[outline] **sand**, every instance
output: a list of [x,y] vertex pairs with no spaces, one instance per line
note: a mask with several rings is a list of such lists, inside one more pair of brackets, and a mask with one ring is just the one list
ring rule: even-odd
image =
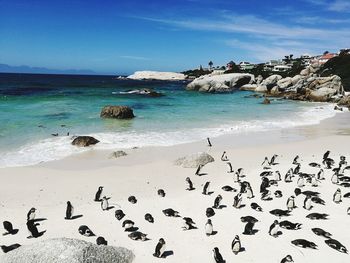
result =
[[[350,200],[343,198],[343,202],[336,204],[332,201],[332,197],[337,188],[341,188],[343,195],[350,190],[331,183],[332,171],[326,169],[324,181],[316,188],[308,184],[301,190],[318,191],[326,202],[325,207],[316,203],[310,212],[302,208],[304,196],[296,196],[296,208],[290,217],[280,219],[302,224],[302,230],[281,230],[283,234],[277,238],[268,235],[268,229],[275,219],[280,220],[268,212],[273,209],[286,209],[287,198],[294,194],[297,178],[291,183],[280,182],[277,188],[273,185],[270,189],[272,193],[279,188],[283,193],[283,197],[267,201],[260,200],[259,188],[261,181],[259,174],[263,171],[261,164],[266,156],[271,157],[276,152],[278,165],[272,166],[273,170],[279,170],[283,177],[289,168],[293,167],[292,160],[298,154],[301,159],[301,172],[317,173],[319,169],[308,166],[310,162],[321,162],[323,153],[330,149],[330,157],[334,158],[337,165],[342,154],[350,161],[349,114],[341,114],[318,125],[285,130],[212,138],[213,147],[209,148],[205,141],[168,147],[151,147],[127,150],[128,155],[117,159],[108,159],[110,151],[91,151],[61,160],[28,167],[6,168],[0,169],[0,221],[9,220],[20,231],[15,235],[0,236],[0,244],[9,245],[14,243],[29,244],[41,240],[60,237],[76,238],[95,243],[96,237],[84,237],[78,233],[78,226],[87,224],[97,236],[103,236],[112,246],[122,246],[132,250],[136,254],[135,262],[214,262],[211,249],[218,247],[226,262],[241,262],[278,263],[288,254],[292,255],[295,262],[327,262],[331,260],[335,263],[350,262],[350,257],[327,246],[322,237],[316,236],[310,229],[314,227],[319,227],[333,234],[335,239],[350,249],[350,229],[347,225],[350,219],[346,209],[350,206]],[[222,191],[221,187],[227,184],[239,190],[239,185],[233,182],[233,175],[228,173],[228,165],[219,159],[224,149],[235,171],[242,166],[246,177],[241,179],[251,183],[255,197],[249,200],[243,193],[243,208],[237,209],[232,206],[235,193]],[[179,157],[205,150],[215,158],[215,162],[207,164],[203,169],[204,176],[194,176],[195,169],[188,169],[175,166],[173,162]],[[149,240],[144,242],[131,240],[121,226],[122,221],[118,221],[114,216],[115,209],[122,209],[126,215],[125,219],[132,219],[141,232],[148,234]],[[47,218],[40,222],[39,230],[48,231],[38,239],[27,239],[26,215],[31,207],[37,208],[37,218]],[[215,211],[216,215],[211,218],[217,235],[205,236],[204,226],[207,220],[205,213],[206,208],[212,206],[215,198],[219,193],[223,196],[222,204],[228,207]],[[180,212],[181,217],[191,217],[199,228],[187,231],[182,231],[183,219],[163,216],[162,209],[172,208]],[[99,203],[92,201],[99,185],[104,186],[103,195],[110,197],[110,204],[116,207],[108,211],[102,211]],[[240,221],[240,216],[252,215],[260,221],[254,227],[259,231],[254,235],[242,235],[245,224]],[[151,256],[160,237],[165,238],[167,250],[174,253],[165,259],[158,259]],[[319,245],[317,250],[299,248],[291,244],[292,240],[301,238],[306,239]],[[74,220],[64,220],[66,204],[69,199],[75,209],[75,214],[84,216]],[[245,251],[235,255],[231,252],[231,243],[235,235],[239,235]],[[330,220],[311,220],[304,217],[311,212],[328,213]],[[210,188],[214,193],[207,197],[201,193],[206,181],[211,181]],[[192,191],[186,191],[185,178],[190,177],[196,189]],[[250,209],[250,202],[257,202],[264,209],[263,213]],[[145,213],[151,213],[155,220],[154,224],[144,221]],[[130,203],[126,199],[131,195],[135,195],[138,201],[135,205]],[[156,194],[159,188],[165,189],[166,195],[163,199]],[[350,176],[349,170],[344,174]]]

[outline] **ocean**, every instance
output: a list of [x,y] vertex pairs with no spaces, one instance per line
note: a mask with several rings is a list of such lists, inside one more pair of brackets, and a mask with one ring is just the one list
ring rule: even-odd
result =
[[[185,90],[186,82],[182,81],[175,82],[153,81],[121,80],[113,76],[54,75],[28,74],[10,74],[0,73],[0,167],[25,166],[63,158],[89,149],[71,146],[72,136],[81,135],[90,135],[102,141],[93,148],[114,150],[148,146],[167,146],[196,141],[231,133],[246,133],[285,128],[301,125],[317,124],[322,120],[335,115],[332,105],[282,100],[275,100],[269,105],[263,105],[261,98],[248,97],[253,93],[245,91],[239,91],[223,94],[206,94]],[[104,105],[126,105],[132,107],[137,118],[130,120],[100,119],[100,112]],[[150,88],[165,95],[160,97],[151,97],[135,94],[127,94],[128,90]],[[51,136],[58,132],[58,136]]]

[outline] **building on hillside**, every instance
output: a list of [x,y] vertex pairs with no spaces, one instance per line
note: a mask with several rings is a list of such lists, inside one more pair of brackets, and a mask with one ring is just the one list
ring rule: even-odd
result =
[[250,63],[251,62],[240,62],[238,66],[239,66],[240,70],[249,70],[254,69],[255,65]]
[[272,71],[277,72],[285,72],[291,69],[293,67],[290,65],[275,65],[272,70]]
[[280,60],[270,60],[270,61],[265,63],[264,66],[264,71],[273,71],[274,67],[278,65],[281,65],[282,63],[282,61]]
[[327,53],[319,57],[318,61],[317,59],[318,64],[322,64],[321,65],[326,63],[329,60],[337,56],[337,54],[335,53]]
[[228,62],[226,66],[226,70],[232,70],[235,64],[233,61],[229,61],[231,62]]

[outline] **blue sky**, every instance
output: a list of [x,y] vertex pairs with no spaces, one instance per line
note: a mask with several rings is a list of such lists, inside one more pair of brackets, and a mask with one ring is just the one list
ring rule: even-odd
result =
[[200,64],[206,65],[210,59],[217,65],[222,65],[231,60],[240,61],[262,62],[289,54],[299,55],[304,53],[317,54],[326,50],[333,51],[350,47],[350,0],[295,0],[291,1],[267,0],[152,0],[145,1],[123,0],[63,0],[59,1],[19,0],[0,0],[0,62],[14,66],[25,65],[58,69],[90,69],[100,73],[128,73],[138,70],[150,70],[179,71],[196,67]]

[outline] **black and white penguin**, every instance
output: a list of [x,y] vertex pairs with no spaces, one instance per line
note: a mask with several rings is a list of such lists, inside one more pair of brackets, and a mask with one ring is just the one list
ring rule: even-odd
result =
[[31,208],[27,214],[27,221],[32,220],[34,220],[36,216],[35,211],[37,210],[35,208]]
[[307,210],[311,210],[313,206],[312,205],[312,197],[310,196],[306,196],[304,200],[303,208]]
[[14,229],[12,223],[8,221],[4,221],[3,224],[3,226],[6,231],[6,232],[2,234],[4,235],[9,235],[7,234],[15,235],[18,231],[18,229]]
[[277,181],[281,181],[281,175],[279,171],[275,171],[275,180]]
[[291,167],[287,172],[284,179],[285,182],[288,183],[292,182],[292,178],[293,170]]
[[350,215],[350,206],[347,210],[347,214]]
[[96,239],[96,244],[99,245],[106,245],[107,247],[108,243],[105,239],[104,237],[100,236]]
[[133,204],[136,204],[137,202],[137,200],[135,196],[129,196],[128,199],[129,202]]
[[213,208],[218,209],[220,208],[220,203],[222,199],[222,197],[223,196],[219,195],[215,198]]
[[95,236],[95,234],[90,230],[88,226],[84,225],[81,225],[78,229],[78,231],[81,235],[88,236],[88,237],[91,236]]
[[301,165],[299,164],[294,168],[293,173],[293,175],[295,175],[299,173],[300,171]]
[[233,175],[233,180],[235,183],[240,182],[240,173],[238,169]]
[[227,261],[225,261],[220,253],[219,249],[216,246],[213,250],[213,255],[215,262],[216,263],[224,263]]
[[189,230],[197,228],[193,225],[195,225],[195,223],[191,218],[187,217],[183,217],[183,230]]
[[208,218],[214,216],[215,214],[215,212],[213,208],[210,207],[206,209],[206,215]]
[[1,248],[4,253],[7,253],[11,251],[20,247],[21,245],[17,243],[15,244],[13,244],[9,246],[2,245]]
[[271,159],[269,163],[271,165],[276,165],[277,163],[276,164],[276,159],[278,156],[279,155],[275,154],[271,157]]
[[139,231],[135,231],[131,233],[127,236],[131,239],[134,240],[139,240],[144,241],[148,240],[147,235],[148,234],[145,234]]
[[266,192],[267,188],[270,186],[269,181],[270,180],[266,177],[262,177],[262,181],[260,185],[260,193]]
[[100,186],[97,191],[95,195],[95,197],[94,201],[98,202],[101,201],[101,197],[103,189],[103,186]]
[[297,230],[301,229],[302,224],[298,223],[293,223],[287,220],[285,220],[280,222],[279,221],[279,226],[282,228],[290,230]]
[[290,255],[288,255],[282,259],[280,263],[293,263],[294,262],[292,256]]
[[320,228],[313,228],[311,229],[313,233],[317,235],[328,239],[329,238],[331,238],[332,234]]
[[346,253],[347,255],[348,251],[347,248],[338,241],[334,239],[330,238],[326,240],[325,239],[325,243],[330,247],[342,253]]
[[209,136],[207,139],[208,146],[211,147],[212,147],[212,146]]
[[252,221],[250,221],[246,223],[243,234],[246,235],[252,235],[254,234],[254,230],[253,230],[255,223]]
[[68,202],[67,200],[66,215],[65,219],[69,220],[70,218],[71,220],[74,213],[74,208],[69,200]]
[[160,197],[165,197],[165,195],[166,195],[164,190],[163,189],[159,189],[157,192]]
[[311,186],[313,187],[317,187],[318,185],[318,181],[315,175],[313,174],[311,177]]
[[276,209],[272,209],[274,210],[269,211],[269,213],[276,216],[280,218],[283,216],[290,216],[290,211],[288,210]]
[[320,168],[322,166],[320,164],[313,162],[308,164],[310,165],[308,166]]
[[108,199],[105,195],[102,199],[101,204],[101,209],[104,211],[108,210],[109,206]]
[[125,229],[123,230],[129,232],[132,231],[134,229],[134,225],[135,223],[131,220],[127,220],[129,219],[125,220],[124,220],[122,224],[122,227]]
[[210,183],[209,181],[204,184],[202,194],[207,195],[208,195],[209,191],[209,187]]
[[317,179],[320,180],[324,180],[324,170],[321,168],[317,174]]
[[262,206],[260,206],[256,203],[252,202],[254,203],[250,203],[252,204],[250,205],[252,209],[257,210],[255,211],[262,212],[263,211],[261,207]]
[[213,227],[211,219],[208,219],[206,224],[205,225],[205,232],[207,236],[209,236],[213,234]]
[[331,180],[331,182],[334,184],[338,184],[339,182],[339,177],[337,172],[336,172],[332,175]]
[[288,211],[292,211],[296,206],[295,205],[295,200],[294,196],[291,196],[291,197],[287,199],[287,203],[286,204]]
[[261,167],[262,165],[264,169],[270,169],[270,162],[268,158],[269,157],[265,157],[263,163],[262,161]]
[[310,241],[303,239],[297,239],[290,242],[296,246],[300,247],[305,248],[317,249],[317,245],[314,243]]
[[301,176],[300,175],[297,182],[297,186],[300,187],[304,187],[305,185],[305,181],[303,177]]
[[292,164],[294,165],[298,165],[299,163],[299,156],[297,155],[293,160]]
[[221,189],[228,192],[234,192],[238,191],[234,188],[228,185],[226,185],[221,188]]
[[250,184],[248,184],[246,188],[246,194],[248,199],[254,198],[254,196],[252,188]]
[[195,173],[195,175],[200,175],[200,172],[203,167],[203,165],[201,164],[199,164]]
[[150,223],[154,223],[154,219],[152,215],[150,213],[146,213],[144,217],[146,221],[148,221]]
[[263,191],[265,192],[262,192],[261,196],[261,200],[266,201],[271,201],[272,199],[271,195],[271,191],[267,190]]
[[187,186],[186,190],[191,191],[195,189],[193,186],[193,184],[190,178],[188,176],[186,179]]
[[233,173],[234,172],[233,169],[231,162],[227,162],[227,163],[229,167],[229,169],[228,173]]
[[241,208],[242,204],[241,205],[242,199],[242,195],[243,194],[239,193],[234,197],[233,207],[238,208],[238,209]]
[[268,231],[269,235],[270,235],[274,237],[278,237],[279,233],[279,223],[276,219],[271,226],[270,225],[269,232]]
[[115,211],[115,217],[119,220],[123,219],[125,215],[123,211],[120,209],[119,209]]
[[240,239],[238,235],[237,234],[232,242],[231,246],[232,252],[236,255],[241,251],[242,247],[241,248],[241,243]]
[[226,156],[226,151],[224,151],[221,157],[221,161],[229,161],[227,155]]
[[165,257],[164,254],[166,247],[166,243],[164,239],[162,238],[160,238],[155,248],[155,252],[154,252],[153,256],[159,258],[163,258]]
[[333,197],[333,202],[337,203],[337,204],[341,202],[342,202],[342,197],[341,190],[338,188],[334,194]]
[[324,213],[313,213],[309,214],[305,217],[310,219],[313,220],[327,220],[329,215]]
[[42,235],[38,232],[37,226],[41,225],[39,223],[35,223],[35,220],[28,220],[26,224],[27,226],[27,228],[31,235],[27,238],[36,238],[40,236]]
[[180,216],[178,211],[173,210],[172,208],[170,208],[166,209],[162,210],[162,211],[165,216],[172,217],[178,217]]

